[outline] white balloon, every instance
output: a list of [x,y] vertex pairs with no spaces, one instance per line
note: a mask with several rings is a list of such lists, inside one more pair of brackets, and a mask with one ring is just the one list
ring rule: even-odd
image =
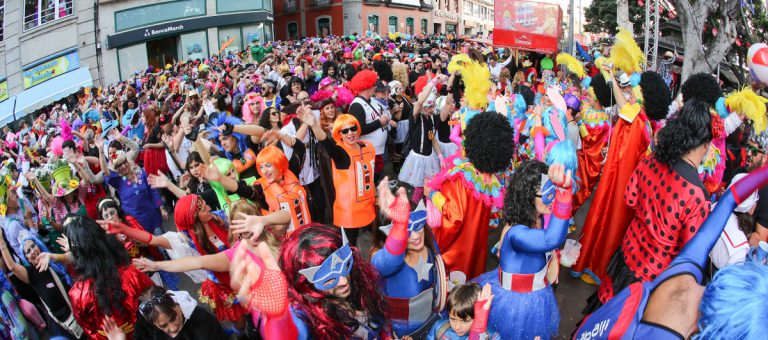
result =
[[768,48],[768,45],[764,43],[758,43],[751,45],[749,49],[748,50],[748,54],[747,59],[748,63],[751,67],[753,57],[757,52],[759,50],[763,48]]

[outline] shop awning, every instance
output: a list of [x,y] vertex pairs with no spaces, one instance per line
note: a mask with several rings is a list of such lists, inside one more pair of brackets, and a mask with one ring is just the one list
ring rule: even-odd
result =
[[[16,119],[23,117],[33,111],[78,91],[81,87],[88,87],[92,85],[92,81],[88,66],[84,66],[76,70],[59,76],[40,84],[30,88],[22,92],[16,96]],[[4,121],[5,117],[0,115],[0,121]]]
[[13,121],[13,115],[14,105],[17,97],[13,96],[0,103],[0,128],[8,124]]

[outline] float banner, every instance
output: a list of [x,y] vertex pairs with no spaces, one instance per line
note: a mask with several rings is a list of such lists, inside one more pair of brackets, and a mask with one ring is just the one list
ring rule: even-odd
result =
[[558,49],[558,42],[562,34],[562,10],[559,5],[529,1],[509,0],[511,1],[495,1],[494,9],[495,19],[493,39],[494,45],[540,52],[555,53]]
[[76,70],[80,67],[78,53],[75,49],[75,51],[44,61],[24,70],[23,75],[24,88],[27,89],[68,72]]

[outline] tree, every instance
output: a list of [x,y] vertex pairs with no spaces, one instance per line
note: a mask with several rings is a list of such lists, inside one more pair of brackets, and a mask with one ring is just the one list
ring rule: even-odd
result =
[[[672,0],[680,21],[685,49],[685,59],[682,72],[682,81],[686,80],[689,75],[702,72],[707,73],[712,73],[729,52],[736,39],[737,29],[740,19],[740,1]],[[712,33],[712,39],[706,39],[705,34]]]
[[[617,20],[617,4],[616,0],[593,0],[590,6],[586,7],[584,15],[586,23],[584,27],[585,32],[598,33],[607,33],[612,35],[616,34],[618,25]],[[645,12],[644,8],[640,7],[636,0],[629,0],[629,19],[632,24],[635,35],[642,34],[645,20]]]

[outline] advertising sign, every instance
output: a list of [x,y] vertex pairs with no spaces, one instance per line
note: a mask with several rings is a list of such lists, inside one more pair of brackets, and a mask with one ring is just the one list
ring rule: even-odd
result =
[[558,41],[562,33],[562,9],[556,4],[512,0],[510,1],[496,1],[494,10],[495,18],[493,39],[495,45],[541,52],[556,52],[558,48]]
[[5,101],[7,98],[8,100],[8,87],[7,80],[2,80],[4,81],[0,82],[0,102]]
[[78,53],[76,50],[71,52],[48,60],[26,69],[23,72],[23,76],[24,88],[27,89],[41,83],[68,72],[76,70],[80,67]]

